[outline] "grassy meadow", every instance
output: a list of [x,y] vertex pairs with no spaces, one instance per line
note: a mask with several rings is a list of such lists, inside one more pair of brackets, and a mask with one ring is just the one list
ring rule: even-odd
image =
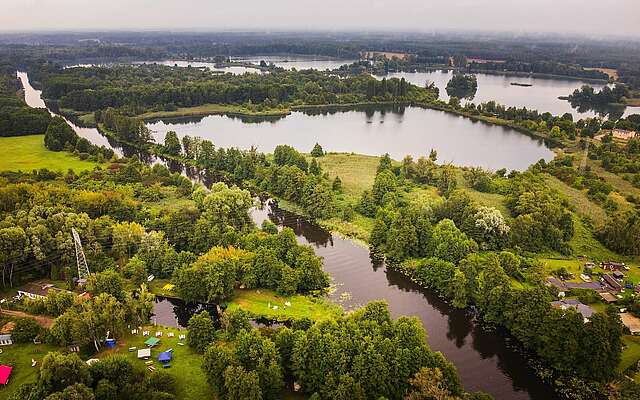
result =
[[94,162],[80,160],[77,156],[64,152],[54,152],[47,149],[44,145],[44,135],[27,135],[29,136],[9,137],[4,137],[0,138],[0,147],[3,156],[0,159],[0,171],[18,171],[29,172],[35,169],[40,169],[44,168],[55,171],[65,172],[70,169],[76,171],[89,170],[94,168],[98,164]]

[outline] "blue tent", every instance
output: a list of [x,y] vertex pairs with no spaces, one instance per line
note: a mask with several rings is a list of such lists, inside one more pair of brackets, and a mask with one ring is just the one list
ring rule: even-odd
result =
[[165,352],[160,353],[158,357],[158,361],[163,362],[163,363],[171,361],[172,357],[172,353],[170,352],[165,351]]

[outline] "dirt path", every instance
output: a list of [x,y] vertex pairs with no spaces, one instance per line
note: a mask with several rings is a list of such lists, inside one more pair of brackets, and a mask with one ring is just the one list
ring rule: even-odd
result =
[[21,318],[28,318],[33,319],[40,325],[46,328],[50,328],[53,325],[54,319],[46,316],[34,315],[19,311],[11,310],[7,310],[3,309],[2,314],[4,315]]

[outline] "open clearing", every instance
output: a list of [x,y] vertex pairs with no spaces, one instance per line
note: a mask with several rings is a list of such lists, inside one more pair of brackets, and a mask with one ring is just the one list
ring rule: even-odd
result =
[[44,145],[44,135],[27,135],[29,136],[9,137],[4,137],[0,138],[0,147],[3,155],[0,159],[0,171],[20,171],[29,172],[35,169],[40,169],[45,168],[54,171],[65,172],[69,169],[76,171],[89,170],[100,164],[93,162],[80,160],[79,158],[66,152],[54,152],[47,149]]

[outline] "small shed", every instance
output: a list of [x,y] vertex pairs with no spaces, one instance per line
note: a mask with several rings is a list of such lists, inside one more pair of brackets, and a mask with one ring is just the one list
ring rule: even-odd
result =
[[616,296],[610,293],[606,292],[603,292],[599,294],[603,301],[610,303],[616,302],[618,300]]
[[144,342],[146,346],[152,347],[157,345],[160,343],[160,339],[159,339],[155,337],[151,337]]
[[151,349],[149,348],[145,348],[143,349],[139,349],[137,353],[137,358],[140,359],[146,359],[151,357]]
[[620,271],[615,271],[611,274],[618,280],[620,280],[624,279],[625,275]]
[[640,335],[640,319],[629,313],[621,313],[619,315],[624,326],[629,329],[632,335]]
[[168,351],[166,351],[161,353],[160,353],[158,357],[158,361],[164,363],[170,362],[172,359],[172,353]]
[[7,385],[13,368],[10,366],[4,365],[0,365],[0,384],[3,385]]

